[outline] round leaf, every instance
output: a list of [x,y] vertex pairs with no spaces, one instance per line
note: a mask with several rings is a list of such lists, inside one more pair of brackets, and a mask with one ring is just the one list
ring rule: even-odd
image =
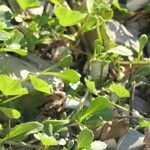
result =
[[51,90],[52,87],[45,81],[41,79],[37,78],[37,77],[32,75],[31,77],[30,75],[30,79],[32,84],[36,90],[49,94],[50,94]]
[[0,107],[0,111],[2,111],[8,118],[13,119],[17,119],[21,116],[20,112],[14,109],[5,107]]

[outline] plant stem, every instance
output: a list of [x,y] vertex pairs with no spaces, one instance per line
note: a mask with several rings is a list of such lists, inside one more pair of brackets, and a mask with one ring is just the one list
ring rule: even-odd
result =
[[1,103],[4,104],[5,104],[10,102],[18,98],[24,96],[22,95],[19,95],[15,96],[6,100]]
[[135,81],[133,81],[131,87],[131,94],[129,102],[129,107],[130,105],[129,112],[130,120],[130,124],[132,124],[133,108],[133,104],[135,91]]
[[150,60],[146,60],[144,61],[145,60],[139,61],[140,60],[136,61],[119,61],[118,64],[123,65],[131,65],[129,64],[136,65],[150,65]]

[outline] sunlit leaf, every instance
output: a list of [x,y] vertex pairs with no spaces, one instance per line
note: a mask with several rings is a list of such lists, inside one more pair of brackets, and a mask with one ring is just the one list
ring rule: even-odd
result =
[[81,30],[82,28],[82,32],[86,32],[91,30],[95,28],[96,27],[97,19],[95,16],[88,16],[85,21],[82,25]]
[[57,5],[62,3],[64,1],[62,0],[50,0],[50,2],[54,3],[52,4],[57,4]]
[[91,144],[94,139],[94,135],[92,131],[86,128],[82,130],[79,134],[77,140],[77,149],[89,149]]
[[2,124],[0,124],[0,130],[3,130]]
[[108,98],[99,96],[100,97],[98,97],[93,100],[92,100],[91,104],[85,111],[79,119],[80,123],[81,122],[86,119],[87,119],[92,115],[94,115],[97,111],[104,110],[102,109],[106,108],[107,105],[110,104],[110,100]]
[[18,3],[20,7],[24,10],[29,9],[27,8],[39,7],[40,5],[40,4],[39,0],[17,0]]
[[112,53],[124,56],[132,56],[133,54],[133,52],[129,49],[124,46],[118,46],[116,47],[115,47],[107,51],[108,53]]
[[13,119],[17,119],[21,116],[20,112],[15,109],[6,107],[0,107],[0,111],[2,111],[8,118]]
[[130,96],[130,94],[128,90],[126,89],[125,88],[125,87],[118,83],[119,84],[114,83],[110,85],[108,89],[112,92],[116,94],[119,98],[125,98]]
[[0,52],[12,52],[18,54],[22,56],[27,56],[28,53],[27,50],[21,49],[7,48],[2,48],[1,47]]
[[143,127],[150,127],[150,121],[145,120],[141,120],[140,122],[140,126]]
[[75,25],[82,21],[85,17],[86,15],[81,13],[78,11],[73,11],[70,9],[63,6],[59,5],[55,10],[54,12],[56,16],[59,20],[60,24],[63,26],[70,26]]
[[10,77],[6,75],[1,74],[0,77],[0,90],[3,94],[7,96],[10,95],[21,95],[28,94],[28,90],[26,88],[22,88],[22,87],[21,83],[17,80],[14,80]]
[[146,34],[142,34],[140,37],[139,42],[140,40],[140,50],[143,50],[148,41],[148,36]]
[[97,91],[95,87],[95,82],[94,81],[90,81],[85,78],[85,83],[88,89],[92,92],[96,94],[97,94]]
[[61,72],[49,72],[44,74],[48,74],[62,79],[71,83],[75,83],[79,81],[81,76],[77,71],[71,69],[65,70]]
[[42,130],[43,129],[43,125],[41,123],[37,122],[25,122],[27,123],[23,123],[15,126],[16,127],[11,128],[11,129],[8,133],[4,138],[3,141],[9,140],[20,141],[29,135],[32,134],[36,133]]
[[39,134],[35,134],[34,137],[39,140],[40,140],[43,145],[47,146],[51,146],[58,145],[58,141],[56,141],[56,140],[53,136],[49,136],[44,133],[37,133]]
[[36,77],[36,76],[31,75],[30,78],[32,84],[35,89],[42,92],[49,94],[51,93],[51,90],[52,86],[50,85],[45,81]]

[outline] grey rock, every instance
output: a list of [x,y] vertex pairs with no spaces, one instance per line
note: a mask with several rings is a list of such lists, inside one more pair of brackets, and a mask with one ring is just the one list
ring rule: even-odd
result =
[[[75,109],[79,109],[80,108],[82,104],[80,100],[81,99],[74,99],[67,97],[65,102],[64,103],[64,108]],[[90,102],[89,101],[85,101],[84,104],[84,106],[90,106]]]
[[131,11],[136,11],[142,8],[148,3],[150,2],[150,0],[128,0],[127,4],[127,8]]
[[143,150],[149,150],[150,148],[150,127],[146,127],[144,131],[145,133],[144,143],[146,144],[145,149]]
[[119,139],[117,147],[117,150],[143,150],[143,149],[145,146],[144,141],[143,143],[144,137],[144,135],[133,129],[130,129],[126,134]]
[[107,145],[107,149],[110,150],[115,150],[117,146],[116,140],[114,139],[109,139],[104,141]]
[[107,26],[107,31],[111,39],[115,42],[120,45],[122,45],[135,50],[139,49],[139,42],[137,37],[135,36],[130,32],[126,29],[126,27],[117,21],[113,20],[109,20],[111,21],[108,21]]
[[145,101],[141,98],[137,96],[134,97],[133,105],[134,109],[141,113],[149,113],[150,111],[150,105]]
[[[134,35],[128,30],[127,29],[126,27],[117,21],[116,21],[112,19],[107,22],[106,29],[109,36],[112,41],[120,45],[125,46],[129,48],[138,50],[139,48],[139,44],[138,37]],[[94,31],[87,32],[85,35],[87,42],[89,50],[92,50],[93,49],[94,41],[98,38],[96,30],[92,30]]]

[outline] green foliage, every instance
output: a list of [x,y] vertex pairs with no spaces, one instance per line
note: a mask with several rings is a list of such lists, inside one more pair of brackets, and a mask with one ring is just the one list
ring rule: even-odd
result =
[[57,132],[61,131],[61,130],[64,126],[65,125],[69,123],[70,121],[66,119],[66,120],[61,119],[63,120],[53,120],[47,119],[49,120],[46,120],[43,122],[45,134],[46,133],[50,132],[49,131],[49,125],[52,125],[53,129],[53,134]]
[[79,121],[81,122],[93,115],[97,112],[106,108],[109,103],[110,105],[110,100],[108,98],[99,96],[98,97],[93,100],[92,100],[91,104],[81,115],[81,117],[79,114],[78,118],[79,116]]
[[133,54],[133,52],[129,49],[123,46],[119,46],[115,47],[107,51],[107,53],[113,53],[118,55],[127,56],[132,56]]
[[56,141],[56,140],[53,136],[49,136],[44,133],[36,133],[38,134],[34,134],[35,138],[41,141],[42,144],[46,146],[51,146],[58,145],[58,141]]
[[58,18],[61,25],[64,26],[70,26],[78,24],[82,20],[84,19],[86,15],[81,13],[78,11],[74,11],[70,9],[60,5],[55,9],[55,14],[57,18]]
[[75,83],[79,81],[81,76],[77,71],[70,69],[66,70],[65,70],[61,72],[50,72],[46,73],[46,74],[54,76],[62,79],[71,83]]
[[77,150],[80,149],[89,149],[93,140],[94,140],[94,136],[92,131],[86,128],[82,130],[78,136],[77,143]]
[[10,21],[12,17],[12,13],[10,8],[5,5],[1,5],[0,8],[0,29],[11,28],[11,26]]
[[36,133],[42,130],[43,129],[43,125],[41,123],[35,122],[27,122],[25,123],[24,123],[17,125],[11,129],[8,133],[4,138],[2,141],[3,142],[7,140],[20,141],[29,135]]
[[20,112],[14,109],[6,107],[0,107],[0,111],[2,111],[8,118],[13,119],[17,119],[21,116]]
[[40,6],[40,4],[39,0],[17,0],[18,3],[21,8],[21,9],[26,10],[26,9]]
[[150,121],[145,120],[141,120],[140,123],[140,127],[150,127]]
[[94,81],[90,81],[85,78],[85,83],[87,87],[92,93],[97,94],[97,91],[95,87],[95,82]]
[[27,56],[27,54],[28,54],[26,50],[20,49],[18,49],[14,48],[19,46],[17,45],[10,45],[12,46],[16,46],[12,48],[2,48],[1,47],[0,52],[12,52],[18,54],[22,56]]
[[37,91],[39,91],[49,94],[51,93],[51,90],[52,86],[50,85],[45,81],[36,77],[36,76],[31,75],[30,78],[32,84]]
[[[31,15],[29,8],[39,7],[45,1],[35,0],[16,0],[20,7],[18,11],[12,12],[10,8],[5,5],[0,5],[0,52],[11,54],[15,52],[20,59],[23,59],[18,55],[25,56],[30,52],[42,55],[46,53],[48,57],[53,59],[53,49],[64,46],[68,51],[60,56],[60,59],[56,61],[46,69],[36,74],[32,73],[25,80],[19,79],[17,80],[7,75],[1,73],[7,71],[0,67],[0,111],[7,117],[5,122],[0,125],[0,130],[2,130],[2,125],[8,124],[9,132],[0,139],[2,145],[9,144],[9,142],[23,142],[29,135],[39,141],[36,143],[40,149],[48,149],[52,146],[62,149],[88,149],[86,150],[106,149],[107,145],[103,142],[99,141],[94,141],[94,135],[91,128],[102,126],[105,121],[111,121],[113,118],[113,110],[108,107],[113,105],[123,109],[124,107],[114,103],[110,99],[112,93],[116,95],[119,99],[130,97],[129,91],[120,83],[113,83],[113,79],[120,81],[117,77],[122,73],[124,77],[129,67],[119,65],[128,63],[134,66],[135,60],[140,61],[143,59],[143,50],[148,41],[147,35],[142,35],[139,40],[140,46],[136,51],[137,58],[133,58],[135,54],[132,50],[124,46],[118,45],[111,39],[107,31],[107,21],[113,18],[113,11],[110,4],[102,0],[85,0],[82,4],[80,0],[71,2],[63,0],[52,0],[46,1],[43,12],[39,15]],[[138,83],[140,78],[150,75],[150,70],[149,65],[143,65],[139,68],[138,64],[131,72],[130,78],[126,77],[122,78],[121,83],[127,84],[130,88],[130,82],[135,81]],[[55,86],[54,80],[45,81],[43,76],[52,76],[64,80],[64,88]],[[35,115],[31,117],[30,113],[42,113],[37,117],[42,118],[42,123],[32,121],[24,123],[22,122],[26,120],[25,113],[29,116],[29,120],[37,119]],[[82,129],[72,142],[72,134],[69,133],[69,138],[67,132],[72,132],[72,128]],[[116,8],[121,12],[127,12],[127,10],[114,1],[112,6]],[[21,86],[27,83],[31,84],[36,92],[35,99],[29,87],[25,88]],[[85,58],[87,67],[84,72],[83,66],[77,66],[84,62],[78,63],[80,57]],[[77,110],[65,109],[69,100],[74,104]],[[150,126],[149,121],[144,120],[140,120],[140,127]],[[90,38],[94,41],[88,41],[86,36],[92,32],[96,35],[96,39]],[[56,90],[63,90],[66,94],[62,101],[61,95],[54,92]],[[15,122],[19,124],[11,129],[11,119],[20,119]],[[50,2],[55,9],[51,12],[47,11]],[[50,105],[50,111],[46,110],[45,99]],[[93,42],[93,49],[88,47],[88,42]],[[22,96],[31,93],[32,97],[28,99],[29,95],[19,98]],[[25,104],[20,100],[25,97]],[[130,58],[132,57],[133,61],[125,61]],[[25,106],[27,106],[26,112],[23,112]],[[55,106],[55,103],[59,105],[59,101],[61,106]],[[38,93],[42,94],[42,98],[37,94]],[[71,101],[72,99],[76,99],[76,101]],[[45,120],[45,114],[48,115]],[[123,72],[120,68],[124,68]],[[86,73],[83,75],[78,73]],[[30,100],[27,103],[26,99]],[[44,122],[42,117],[44,117]]]
[[144,34],[142,35],[141,35],[139,40],[140,42],[140,50],[143,50],[148,41],[148,36]]
[[95,27],[96,29],[97,20],[96,16],[87,16],[87,18],[86,18],[84,23],[83,23],[81,28],[82,32],[87,32],[94,29]]
[[112,92],[116,94],[119,98],[125,98],[130,96],[130,94],[128,90],[124,88],[125,87],[120,84],[112,83],[109,87],[108,89]]
[[0,124],[0,130],[3,130],[2,124]]
[[20,82],[16,80],[14,80],[10,77],[6,75],[1,74],[0,77],[0,84],[1,82],[0,86],[0,90],[3,94],[7,96],[10,95],[21,95],[28,94],[28,90],[26,88],[22,88],[22,86]]

